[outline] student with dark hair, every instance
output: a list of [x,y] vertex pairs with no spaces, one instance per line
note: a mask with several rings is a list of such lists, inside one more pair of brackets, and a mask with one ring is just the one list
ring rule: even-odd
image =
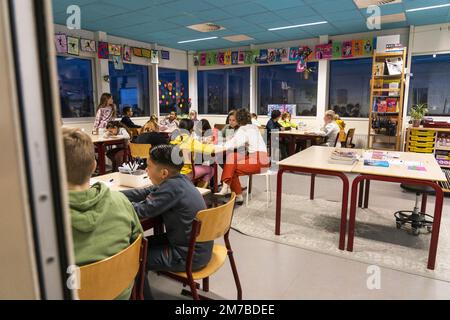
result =
[[[130,135],[128,132],[119,121],[110,121],[106,127],[106,132],[104,136],[105,138],[114,137],[119,137],[124,139],[128,142],[130,139]],[[124,154],[126,152],[127,146],[122,147],[115,147],[108,151],[106,155],[110,159],[112,163],[113,171],[118,171],[118,167],[123,164]]]
[[133,115],[133,111],[132,107],[128,106],[123,108],[123,116],[121,120],[121,123],[126,126],[126,127],[131,129],[134,128],[143,128],[140,126],[135,124],[131,119],[131,118]]
[[[262,168],[266,168],[270,166],[270,160],[267,154],[267,147],[262,137],[258,127],[251,122],[251,116],[247,109],[239,109],[236,113],[236,117],[239,127],[232,139],[226,142],[225,147],[228,150],[238,150],[238,152],[233,152],[227,155],[226,163],[224,165],[222,176],[223,187],[217,195],[223,196],[235,191],[236,195],[236,204],[243,204],[242,188],[239,180],[239,176],[260,173]],[[242,152],[242,148],[245,148],[245,152]]]
[[[267,138],[272,144],[272,133],[276,133],[280,131],[284,131],[285,129],[279,122],[281,118],[281,111],[277,110],[273,110],[271,114],[271,118],[268,122],[266,126],[267,132]],[[280,158],[280,160],[285,159],[288,155],[288,142],[280,139],[277,137],[273,142],[278,142],[279,146]]]
[[[148,175],[153,184],[153,187],[125,191],[123,192],[132,203],[137,213],[140,218],[148,218],[161,216],[165,227],[166,233],[149,237],[148,260],[147,266],[148,270],[161,271],[181,272],[185,270],[192,223],[199,211],[206,209],[205,201],[197,189],[185,176],[180,174],[180,170],[184,165],[179,148],[169,145],[160,145],[153,148],[150,152],[147,170]],[[193,272],[202,268],[211,260],[213,241],[196,244],[193,263]]]

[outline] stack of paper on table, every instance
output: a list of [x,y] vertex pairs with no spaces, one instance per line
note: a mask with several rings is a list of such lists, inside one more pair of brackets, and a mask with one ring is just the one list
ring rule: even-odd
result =
[[338,164],[347,164],[351,165],[355,163],[358,159],[358,155],[356,151],[341,150],[337,149],[332,152],[328,161],[329,163]]

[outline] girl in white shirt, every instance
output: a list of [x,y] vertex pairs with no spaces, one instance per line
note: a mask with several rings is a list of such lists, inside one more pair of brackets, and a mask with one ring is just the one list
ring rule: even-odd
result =
[[324,120],[324,125],[321,129],[319,133],[321,135],[327,137],[327,141],[324,145],[328,146],[329,147],[335,147],[338,135],[339,135],[340,129],[336,122],[335,123],[336,117],[335,111],[329,110],[325,113]]
[[[237,111],[236,116],[239,128],[231,139],[225,143],[225,147],[228,151],[225,165],[224,166],[221,180],[223,184],[222,190],[216,195],[226,195],[234,191],[237,195],[236,202],[238,205],[243,203],[242,189],[239,178],[241,176],[261,173],[261,168],[268,168],[270,165],[270,160],[267,153],[267,147],[260,132],[258,127],[252,123],[251,116],[249,112],[245,109],[241,109]],[[237,148],[238,152],[234,152]],[[246,150],[242,150],[244,147]]]
[[[130,136],[128,132],[122,125],[119,121],[110,121],[106,127],[106,131],[103,138],[111,138],[113,137],[125,139],[128,142],[130,140]],[[118,171],[118,167],[119,167],[123,164],[126,150],[127,148],[127,142],[126,145],[124,146],[114,148],[108,151],[106,155],[111,160],[114,172]]]

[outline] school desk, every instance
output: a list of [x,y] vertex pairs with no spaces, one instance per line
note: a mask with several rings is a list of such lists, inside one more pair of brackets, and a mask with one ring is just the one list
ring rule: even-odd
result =
[[289,144],[289,155],[293,155],[296,149],[296,145],[299,141],[302,142],[304,147],[306,148],[309,140],[311,145],[320,144],[325,142],[325,138],[322,136],[314,132],[295,129],[284,131],[279,131],[280,138],[288,138]]
[[[363,161],[359,161],[352,169],[352,172],[360,174],[354,180],[352,184],[351,192],[349,224],[347,248],[348,251],[353,251],[356,213],[356,200],[358,192],[362,193],[362,188],[357,188],[360,183],[366,182],[365,193],[365,201],[364,208],[368,208],[370,181],[372,180],[417,185],[430,186],[435,190],[436,194],[434,215],[427,267],[432,270],[434,270],[437,251],[441,217],[443,204],[443,192],[440,186],[435,182],[447,180],[433,154],[427,154],[404,152],[394,152],[400,158],[392,160],[396,163],[391,163],[388,168],[381,167],[365,166]],[[408,169],[408,162],[420,162],[425,171]],[[426,207],[426,194],[422,199],[423,202],[422,209],[425,213]]]
[[[122,145],[125,149],[127,145],[127,140],[123,138],[119,137],[112,137],[106,138],[102,135],[91,135],[92,142],[93,142],[96,148],[98,156],[98,167],[99,175],[104,175],[106,172],[106,166],[105,162],[106,152],[106,147],[116,145],[114,146],[118,146]],[[124,162],[126,155],[126,151],[124,154]]]
[[[312,146],[278,163],[279,167],[277,179],[276,210],[275,234],[280,236],[281,219],[282,185],[282,180],[284,172],[295,172],[311,174],[310,200],[314,199],[315,176],[318,174],[339,177],[342,181],[343,185],[342,190],[342,196],[341,217],[339,243],[339,250],[345,250],[345,241],[347,218],[347,212],[349,188],[349,181],[345,173],[351,173],[353,168],[354,164],[349,165],[343,164],[332,164],[328,163],[328,159],[335,148],[324,147],[320,146]],[[341,149],[344,150],[356,150],[354,149]]]
[[[105,183],[111,190],[116,191],[123,191],[131,189],[131,188],[120,185],[120,173],[116,172],[117,173],[113,173],[101,176],[91,178],[90,183],[91,185],[100,182]],[[155,218],[149,218],[141,219],[141,224],[145,232],[146,231],[151,229],[155,229],[155,233],[163,233],[162,226],[162,221],[160,217]],[[201,195],[204,197],[210,194],[212,192],[208,189],[197,188]],[[148,187],[152,185],[149,179],[149,184],[145,187]]]

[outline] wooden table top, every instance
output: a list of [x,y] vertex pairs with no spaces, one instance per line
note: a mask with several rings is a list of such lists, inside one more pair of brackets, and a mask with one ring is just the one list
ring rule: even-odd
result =
[[119,136],[117,137],[109,137],[107,138],[102,135],[96,135],[90,134],[91,139],[94,144],[97,143],[105,142],[116,141],[120,141],[124,140],[124,138]]
[[[117,172],[105,175],[91,178],[90,183],[93,184],[98,183],[96,182],[101,182],[107,185],[111,190],[116,191],[123,191],[132,189],[133,188],[122,186],[120,184],[120,173]],[[201,195],[205,196],[211,193],[211,190],[207,189],[199,188],[197,188]],[[144,187],[148,187],[152,185],[150,180],[148,180],[149,184]]]
[[312,130],[307,130],[291,129],[293,130],[281,131],[277,132],[281,135],[289,135],[302,136],[321,137],[323,136],[317,133]]

